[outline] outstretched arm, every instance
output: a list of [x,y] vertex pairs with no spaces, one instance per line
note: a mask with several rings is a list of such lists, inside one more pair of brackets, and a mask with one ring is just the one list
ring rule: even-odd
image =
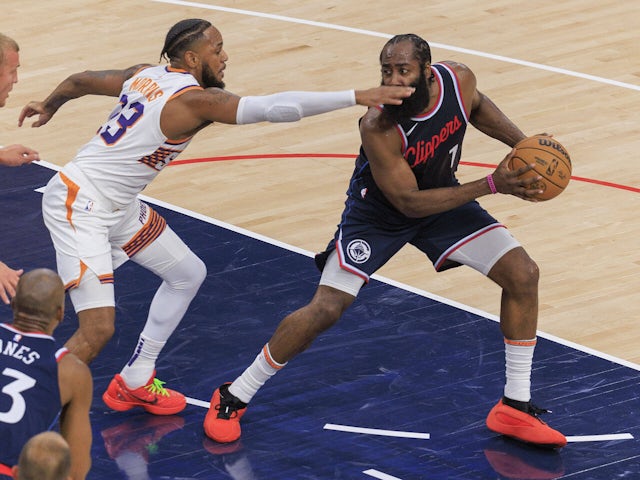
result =
[[19,116],[18,125],[22,126],[25,119],[38,114],[38,118],[31,127],[38,127],[46,124],[60,107],[70,100],[87,95],[104,95],[117,97],[120,93],[124,82],[130,78],[147,64],[139,64],[123,70],[87,71],[73,74],[59,84],[44,101],[32,101],[24,107]]
[[229,124],[247,124],[263,122],[290,122],[297,121],[304,117],[324,113],[358,104],[366,106],[373,106],[381,104],[399,104],[414,91],[414,87],[401,87],[382,86],[365,90],[352,90],[332,92],[309,92],[291,91],[262,96],[252,96],[240,97],[223,89],[215,88],[189,91],[166,104],[162,112],[161,129],[169,139],[178,139],[193,135],[204,126],[213,122]]
[[18,166],[35,161],[40,159],[37,151],[19,144],[15,144],[9,146],[0,148],[0,165],[11,166]]
[[411,87],[399,87],[382,86],[366,90],[351,90],[332,92],[283,92],[265,96],[250,96],[241,98],[237,110],[236,123],[241,124],[263,122],[286,122],[297,121],[304,117],[316,115],[352,106],[357,104],[370,107],[382,104],[389,104],[398,105],[415,90]]

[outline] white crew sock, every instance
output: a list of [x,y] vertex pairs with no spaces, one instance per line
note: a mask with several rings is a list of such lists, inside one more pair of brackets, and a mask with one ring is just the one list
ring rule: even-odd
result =
[[533,356],[536,343],[536,339],[528,340],[510,340],[505,338],[506,378],[506,382],[504,390],[504,396],[513,400],[525,402],[530,401],[531,397],[530,389],[531,385],[531,375]]
[[268,344],[267,342],[252,364],[230,385],[229,392],[245,403],[249,403],[260,387],[276,373],[287,364],[281,364],[275,361],[271,356]]

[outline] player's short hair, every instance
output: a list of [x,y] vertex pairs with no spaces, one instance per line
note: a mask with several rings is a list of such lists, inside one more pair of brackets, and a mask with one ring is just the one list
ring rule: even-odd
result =
[[183,53],[189,49],[194,42],[202,38],[205,30],[213,25],[207,20],[193,18],[182,20],[171,27],[166,36],[164,46],[159,58],[169,60],[180,58]]
[[412,43],[414,52],[414,56],[423,68],[426,64],[431,64],[431,51],[428,42],[416,34],[409,33],[407,34],[402,34],[396,35],[390,39],[388,41],[384,46],[380,54],[380,61],[382,61],[383,52],[389,47],[405,41],[408,41]]
[[69,445],[66,441],[59,433],[52,431],[47,431],[38,434],[31,438],[24,446],[19,457],[19,464],[18,479],[23,480],[62,480],[68,478],[71,466],[71,458]]
[[0,33],[0,65],[4,64],[5,50],[11,50],[17,52],[19,51],[19,47],[16,41],[6,35]]

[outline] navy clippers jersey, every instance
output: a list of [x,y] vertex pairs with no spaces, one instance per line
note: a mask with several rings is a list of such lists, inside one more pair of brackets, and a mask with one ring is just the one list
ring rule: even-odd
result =
[[53,338],[45,334],[22,332],[6,324],[0,324],[0,463],[10,466],[17,464],[20,451],[29,438],[38,433],[51,429],[57,419],[61,409],[61,403],[59,390],[57,357],[65,353],[66,349],[58,349]]
[[[436,103],[432,109],[425,113],[396,124],[396,129],[402,139],[402,153],[415,175],[420,190],[459,185],[455,173],[461,156],[462,144],[468,121],[467,113],[464,108],[460,90],[457,79],[451,68],[442,64],[432,64],[432,70],[436,80],[440,86],[440,92]],[[382,193],[375,184],[364,149],[361,147],[352,181],[350,195],[373,196],[391,206]]]

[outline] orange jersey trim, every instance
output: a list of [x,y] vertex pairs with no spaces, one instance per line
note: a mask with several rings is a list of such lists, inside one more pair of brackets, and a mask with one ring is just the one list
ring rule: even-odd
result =
[[529,340],[512,340],[504,338],[505,345],[506,344],[517,346],[523,346],[528,347],[535,346],[537,342],[537,339]]
[[278,370],[282,369],[284,365],[277,363],[271,356],[267,343],[263,348],[263,354],[268,364],[273,368]]
[[112,273],[108,273],[110,274],[106,274],[98,276],[100,283],[105,284],[110,283],[114,283],[114,274]]
[[168,72],[183,73],[188,73],[187,70],[174,67],[168,65],[167,64],[166,69]]
[[148,219],[144,226],[136,234],[133,238],[122,247],[124,251],[130,258],[157,239],[166,227],[166,223],[165,219],[152,209],[150,209],[150,214]]
[[64,287],[66,292],[78,286],[83,276],[87,269],[87,265],[80,261],[80,272],[78,278],[75,279],[67,283]]
[[176,98],[182,95],[187,92],[194,90],[205,90],[200,86],[195,85],[191,86],[188,86],[180,90],[179,90],[170,96],[167,102]]
[[76,199],[79,191],[80,187],[72,181],[62,173],[59,173],[61,179],[68,189],[66,201],[65,200],[66,216],[67,220],[71,226],[75,229],[72,219],[72,206]]
[[152,67],[152,65],[144,65],[146,66],[142,66],[137,70],[134,73],[130,78],[132,78],[144,70]]

